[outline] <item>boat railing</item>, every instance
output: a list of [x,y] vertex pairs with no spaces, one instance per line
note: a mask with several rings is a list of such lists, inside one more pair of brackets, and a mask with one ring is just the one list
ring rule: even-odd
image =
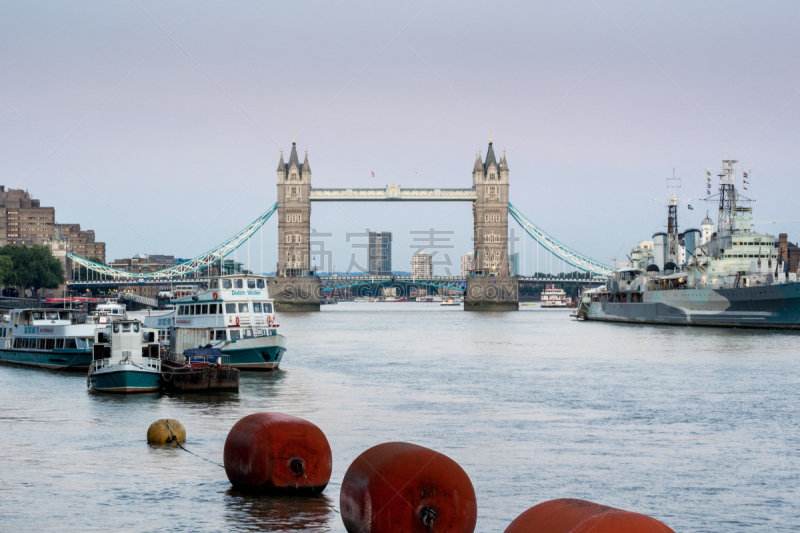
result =
[[142,362],[136,362],[131,359],[126,357],[114,362],[113,358],[94,359],[94,368],[97,370],[115,365],[128,365],[143,368],[151,368],[161,371],[161,360],[156,358],[147,357],[143,358]]

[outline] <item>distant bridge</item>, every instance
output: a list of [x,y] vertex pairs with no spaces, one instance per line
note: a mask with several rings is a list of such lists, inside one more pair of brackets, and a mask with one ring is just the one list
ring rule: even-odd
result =
[[[339,275],[319,276],[323,291],[328,291],[360,286],[401,284],[441,288],[464,291],[466,278],[462,276],[435,276],[427,278],[422,278],[406,275],[394,275],[372,276],[361,274],[357,275]],[[70,282],[70,286],[77,289],[90,288],[109,288],[123,286],[173,286],[177,284],[207,286],[211,278],[207,277],[177,278],[139,278],[96,280],[78,280]],[[607,278],[596,276],[590,278],[568,277],[518,276],[519,283],[552,284],[574,283],[595,286],[607,283]],[[142,301],[146,306],[151,303]]]

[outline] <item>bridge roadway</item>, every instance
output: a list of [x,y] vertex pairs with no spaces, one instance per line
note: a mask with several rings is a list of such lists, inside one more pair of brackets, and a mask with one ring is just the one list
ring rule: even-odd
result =
[[[324,290],[328,290],[361,285],[395,283],[411,284],[433,286],[462,290],[466,279],[461,276],[435,276],[428,278],[418,278],[406,275],[377,276],[359,275],[350,276],[336,275],[329,276],[319,276]],[[92,288],[105,288],[123,286],[154,286],[199,285],[206,286],[211,278],[207,277],[187,277],[185,278],[139,278],[108,280],[81,280],[67,281],[68,286],[75,289]],[[571,278],[518,276],[519,282],[526,283],[577,283],[596,286],[606,283],[608,279],[599,277],[585,278]]]

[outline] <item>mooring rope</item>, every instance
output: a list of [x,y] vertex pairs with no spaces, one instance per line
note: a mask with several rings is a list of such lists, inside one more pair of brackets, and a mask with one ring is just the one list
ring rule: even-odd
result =
[[187,449],[183,446],[178,441],[177,437],[172,430],[168,420],[166,422],[169,431],[172,436],[168,441],[175,442],[176,445],[183,450],[201,459],[210,463],[218,466],[224,468],[224,464],[217,463],[199,455]]

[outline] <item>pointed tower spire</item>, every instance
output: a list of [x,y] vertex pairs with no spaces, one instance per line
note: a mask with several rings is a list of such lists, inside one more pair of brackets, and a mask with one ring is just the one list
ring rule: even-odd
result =
[[488,168],[492,162],[497,166],[497,162],[493,148],[491,137],[490,140],[487,152],[487,156],[485,161],[484,168],[488,169]]
[[483,167],[483,163],[482,163],[480,151],[479,151],[477,152],[476,153],[476,159],[475,164],[473,169],[473,173],[476,172],[483,172],[484,168]]
[[503,155],[501,156],[500,163],[500,169],[503,170],[508,170],[508,166],[506,158],[506,152],[507,151],[503,150]]
[[308,174],[311,172],[310,167],[308,160],[308,152],[309,151],[305,150],[305,156],[304,161],[302,165],[302,170],[303,174]]
[[277,170],[285,172],[286,170],[286,166],[284,162],[283,153],[283,149],[281,149],[280,152],[280,159]]
[[288,166],[291,166],[293,163],[300,167],[300,163],[298,157],[296,147],[296,143],[293,141],[292,145],[292,149],[290,155],[290,157],[288,162]]

